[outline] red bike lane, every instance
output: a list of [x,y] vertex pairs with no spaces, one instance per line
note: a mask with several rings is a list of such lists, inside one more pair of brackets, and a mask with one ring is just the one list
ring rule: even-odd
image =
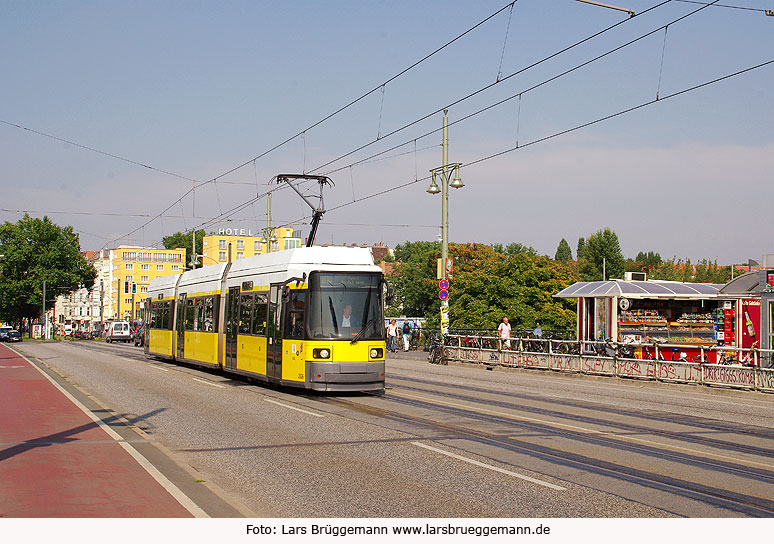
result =
[[[108,517],[177,518],[199,516],[202,512],[159,473],[126,441],[109,429],[108,425],[98,423],[80,407],[78,401],[56,385],[53,380],[28,361],[6,346],[0,345],[0,517],[25,518],[71,517],[82,518]],[[145,440],[136,434],[137,441]]]

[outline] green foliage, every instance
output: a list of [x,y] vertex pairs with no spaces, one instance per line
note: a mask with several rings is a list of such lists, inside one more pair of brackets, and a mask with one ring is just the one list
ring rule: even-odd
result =
[[[577,280],[570,266],[518,249],[526,247],[519,244],[511,244],[514,254],[506,254],[496,250],[505,248],[480,244],[450,244],[449,252],[454,261],[454,271],[450,289],[450,325],[454,328],[480,328],[494,330],[504,317],[508,317],[514,327],[533,327],[538,320],[545,328],[573,328],[576,322],[574,301],[552,298],[554,294]],[[440,256],[440,244],[427,242],[414,242],[395,247],[396,264],[394,271],[388,279],[396,292],[396,303],[388,315],[427,316],[429,326],[438,326],[440,310],[436,272],[436,261]]]
[[713,262],[706,259],[701,260],[695,265],[692,264],[690,259],[677,259],[673,258],[656,265],[649,268],[648,279],[654,279],[686,282],[709,283],[715,283],[720,284],[727,283],[731,278],[731,266],[718,266],[717,261]]
[[647,252],[639,252],[634,260],[643,265],[648,266],[658,265],[662,263],[662,259],[659,253],[651,251]]
[[441,254],[441,245],[437,242],[407,242],[394,247],[395,264],[392,272],[387,279],[395,291],[395,299],[392,305],[387,308],[387,316],[408,315],[418,317],[430,315],[437,302],[438,285],[436,277],[437,261]]
[[572,251],[566,239],[562,238],[557,248],[554,259],[557,261],[564,262],[572,261]]
[[580,261],[580,276],[585,281],[603,280],[603,261],[605,269],[606,278],[622,278],[625,267],[625,262],[617,236],[611,229],[606,228],[591,235],[585,243]]
[[586,243],[584,238],[580,237],[577,244],[576,251],[576,256],[578,261],[581,261],[583,257],[584,252]]
[[46,280],[46,306],[51,307],[57,295],[73,292],[83,286],[92,290],[97,273],[95,269],[80,252],[79,236],[73,232],[72,227],[59,227],[47,218],[39,219],[26,216],[14,224],[7,222],[0,227],[0,254],[5,255],[0,261],[0,319],[18,324],[23,318],[35,318],[42,313],[43,281]]
[[[162,238],[162,243],[165,249],[170,249],[185,248],[189,262],[193,254],[198,255],[203,255],[203,238],[207,233],[203,230],[196,230],[196,253],[192,252],[193,231],[185,232],[177,232],[171,235]],[[196,269],[203,266],[201,259],[197,259]]]

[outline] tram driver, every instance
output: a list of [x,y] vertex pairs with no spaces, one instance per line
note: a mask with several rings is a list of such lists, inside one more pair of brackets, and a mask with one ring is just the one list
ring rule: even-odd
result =
[[347,304],[344,308],[342,318],[342,322],[341,326],[344,328],[353,327],[357,327],[358,325],[355,318],[352,314],[352,308],[351,304]]

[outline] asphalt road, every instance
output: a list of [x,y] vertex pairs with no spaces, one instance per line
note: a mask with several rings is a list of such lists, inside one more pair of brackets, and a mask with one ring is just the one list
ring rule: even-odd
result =
[[774,396],[758,393],[513,369],[487,370],[479,366],[434,366],[414,354],[391,356],[387,366],[387,389],[383,395],[358,394],[332,395],[268,388],[219,373],[146,358],[139,347],[84,341],[61,343],[24,343],[20,348],[135,425],[254,514],[269,517],[510,517],[772,517],[774,510]]

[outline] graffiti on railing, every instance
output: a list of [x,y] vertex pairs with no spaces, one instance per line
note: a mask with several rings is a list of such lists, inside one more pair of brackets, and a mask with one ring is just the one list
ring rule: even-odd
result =
[[755,383],[754,374],[752,368],[725,366],[727,365],[705,365],[703,380],[706,383],[711,383],[734,386],[749,387],[754,387]]
[[613,359],[609,358],[593,357],[581,357],[581,366],[582,372],[586,372],[594,374],[612,374],[612,368]]
[[656,373],[655,362],[647,360],[620,359],[616,361],[616,373],[618,376],[634,378],[647,378],[651,379],[655,377]]
[[479,361],[480,350],[475,349],[459,348],[459,353],[460,359],[464,361],[471,361],[475,362]]
[[606,346],[610,343],[590,342],[582,344],[573,344],[578,350],[582,347],[587,350],[582,356],[567,347],[572,343],[562,344],[555,342],[551,344],[551,352],[540,352],[540,346],[549,347],[547,342],[540,343],[534,340],[512,339],[511,349],[498,346],[496,338],[475,338],[467,337],[456,339],[448,349],[450,359],[466,362],[515,367],[535,368],[633,378],[657,380],[668,382],[726,386],[770,392],[774,392],[774,368],[767,368],[774,357],[774,350],[735,350],[739,353],[748,353],[759,366],[754,367],[735,365],[708,364],[681,360],[668,361],[652,359],[636,359],[610,348],[607,355],[598,355],[593,346]]
[[564,355],[554,354],[551,358],[550,368],[559,371],[573,371],[577,370],[577,366],[573,363],[578,360],[577,356],[568,355]]
[[766,390],[770,390],[774,391],[774,369],[760,369],[757,373],[757,377],[758,381],[757,385],[758,389]]
[[503,353],[503,364],[510,366],[521,366],[521,357],[519,352],[507,351]]
[[540,366],[540,361],[541,357],[535,354],[525,353],[522,357],[522,366],[529,368],[535,368]]

